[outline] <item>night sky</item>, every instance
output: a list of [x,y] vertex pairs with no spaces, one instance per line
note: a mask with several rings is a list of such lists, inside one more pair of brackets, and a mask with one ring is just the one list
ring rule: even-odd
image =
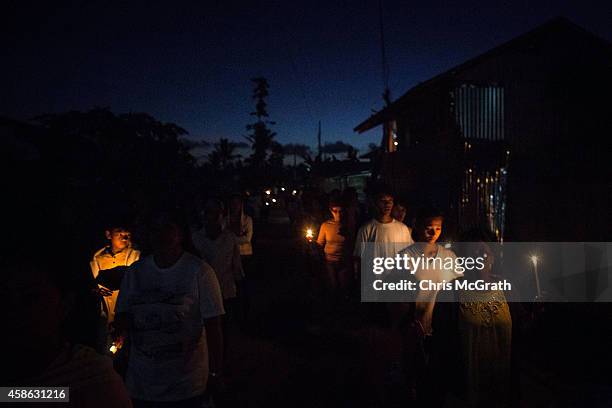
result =
[[[241,142],[253,108],[250,77],[266,76],[270,84],[269,111],[279,142],[316,145],[317,122],[321,119],[323,140],[329,142],[341,139],[364,150],[368,143],[379,142],[380,129],[358,136],[351,129],[382,105],[382,81],[377,1],[350,1],[206,2],[127,2],[121,7],[108,2],[40,3],[17,2],[14,8],[5,5],[0,17],[3,33],[0,39],[2,60],[0,115],[23,119],[42,113],[89,109],[95,106],[110,107],[115,113],[146,112],[163,121],[175,122],[188,130],[190,138],[214,141],[223,136]],[[610,2],[514,1],[397,2],[385,0],[383,4],[392,97],[397,98],[410,87],[516,36],[556,16],[563,16],[608,40],[612,39],[612,7]]]

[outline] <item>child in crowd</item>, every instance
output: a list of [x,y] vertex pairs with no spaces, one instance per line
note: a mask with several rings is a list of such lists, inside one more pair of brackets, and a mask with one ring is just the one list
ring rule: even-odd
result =
[[[139,259],[141,252],[131,247],[131,234],[128,228],[116,224],[106,228],[105,235],[108,243],[94,254],[90,266],[94,279],[98,277],[102,271],[113,269],[117,267],[125,267],[129,266]],[[105,352],[108,348],[109,344],[113,340],[108,338],[108,334],[111,330],[111,325],[114,320],[116,303],[119,292],[116,288],[109,288],[98,282],[98,293],[101,298],[101,319],[104,323],[101,322],[98,347],[100,352]]]

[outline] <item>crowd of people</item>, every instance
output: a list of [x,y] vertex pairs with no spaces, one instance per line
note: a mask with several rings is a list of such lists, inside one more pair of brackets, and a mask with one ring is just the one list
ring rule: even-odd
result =
[[[441,292],[437,290],[419,290],[414,302],[382,302],[357,306],[377,310],[379,326],[363,333],[369,358],[369,400],[372,406],[399,406],[403,404],[415,404],[419,406],[443,406],[450,397],[469,406],[506,406],[510,404],[512,324],[510,308],[502,290],[480,292],[466,291]],[[321,222],[312,255],[320,259],[317,275],[324,293],[321,302],[327,313],[351,296],[358,299],[362,258],[392,258],[398,255],[446,259],[458,256],[484,256],[487,264],[476,274],[459,274],[450,268],[421,268],[415,271],[416,281],[448,282],[458,279],[493,281],[496,255],[487,243],[496,241],[494,236],[482,228],[462,232],[460,240],[467,244],[456,245],[459,255],[439,242],[444,228],[444,215],[431,206],[411,211],[412,216],[407,219],[408,207],[405,200],[395,198],[391,190],[381,186],[370,191],[370,207],[358,208],[350,198],[354,196],[354,190],[332,192],[327,198],[330,218]]]
[[[135,226],[118,219],[109,222],[105,230],[106,245],[93,254],[88,275],[96,285],[83,284],[87,279],[65,271],[83,271],[82,265],[74,265],[74,260],[54,262],[63,247],[43,244],[35,257],[30,256],[30,248],[14,244],[12,256],[1,258],[6,273],[3,299],[9,302],[2,311],[17,310],[6,317],[9,327],[17,327],[20,335],[3,339],[6,349],[13,350],[6,366],[9,370],[2,384],[61,386],[70,384],[72,406],[201,407],[215,391],[224,389],[224,362],[231,338],[230,324],[245,322],[249,311],[248,279],[253,270],[254,221],[265,220],[266,192],[256,198],[236,194],[220,199],[204,199],[195,216],[190,218],[174,206],[152,210]],[[399,253],[417,253],[435,257],[454,257],[455,253],[438,242],[444,229],[444,215],[430,207],[415,211],[383,186],[369,191],[368,206],[358,200],[356,189],[336,190],[327,195],[295,191],[279,196],[279,204],[299,231],[303,225],[320,225],[308,246],[308,253],[320,267],[315,270],[321,308],[332,316],[354,308],[367,309],[366,314],[379,323],[359,333],[366,353],[355,357],[365,361],[364,375],[369,391],[366,406],[397,406],[407,402],[423,406],[442,406],[449,395],[455,395],[471,406],[502,406],[508,402],[511,366],[512,318],[503,291],[494,291],[478,294],[453,292],[454,302],[439,302],[440,292],[422,290],[415,302],[360,304],[358,294],[362,259],[368,245],[372,245],[377,256],[391,257]],[[493,238],[482,230],[465,231],[464,239],[474,244],[460,248],[463,254],[487,254],[487,266],[478,276],[460,275],[448,270],[416,271],[417,280],[492,279],[496,255],[487,244]],[[95,313],[87,314],[81,299],[91,301],[94,292]],[[95,333],[91,338],[83,338],[86,332]]]
[[[228,327],[234,314],[240,317],[247,313],[247,301],[237,303],[237,297],[246,298],[245,279],[248,274],[252,255],[253,220],[244,212],[242,195],[233,195],[225,201],[210,199],[203,201],[200,212],[194,218],[172,205],[152,209],[137,219],[137,226],[117,216],[108,222],[104,232],[106,244],[91,256],[89,268],[68,251],[68,259],[58,262],[57,255],[66,254],[66,235],[49,216],[32,216],[33,222],[22,221],[22,226],[37,223],[39,228],[56,232],[58,242],[39,246],[36,253],[19,238],[25,232],[20,230],[8,257],[2,256],[1,262],[6,274],[2,285],[4,322],[16,332],[2,339],[3,350],[11,350],[1,380],[2,385],[27,386],[70,386],[70,406],[201,407],[210,399],[211,391],[223,389],[223,362],[230,338]],[[28,235],[28,242],[34,246],[35,240]]]

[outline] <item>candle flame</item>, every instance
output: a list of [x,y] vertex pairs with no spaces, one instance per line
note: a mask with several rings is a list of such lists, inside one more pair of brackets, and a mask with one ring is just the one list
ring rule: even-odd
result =
[[306,238],[309,240],[307,241],[312,241],[312,240],[314,236],[312,228],[307,228],[306,233]]

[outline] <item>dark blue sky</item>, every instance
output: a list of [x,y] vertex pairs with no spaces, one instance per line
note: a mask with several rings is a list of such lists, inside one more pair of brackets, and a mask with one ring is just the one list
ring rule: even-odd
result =
[[[369,142],[378,142],[380,131],[376,129],[358,137],[352,128],[382,106],[382,84],[378,19],[378,1],[330,1],[316,2],[286,1],[241,3],[237,2],[162,2],[158,5],[131,1],[121,7],[105,2],[80,2],[42,5],[19,2],[19,9],[5,10],[0,19],[4,33],[0,41],[3,64],[1,115],[24,119],[42,113],[106,106],[119,113],[131,111],[147,112],[164,121],[172,121],[186,128],[192,137],[215,141],[221,136],[241,141],[253,107],[250,77],[266,76],[270,82],[269,112],[280,142],[316,144],[317,121],[321,119],[324,141],[342,140],[363,149]],[[533,28],[553,17],[561,15],[608,40],[612,39],[612,7],[609,2],[568,1],[484,1],[424,2],[383,0],[391,94],[396,98],[412,86]]]

